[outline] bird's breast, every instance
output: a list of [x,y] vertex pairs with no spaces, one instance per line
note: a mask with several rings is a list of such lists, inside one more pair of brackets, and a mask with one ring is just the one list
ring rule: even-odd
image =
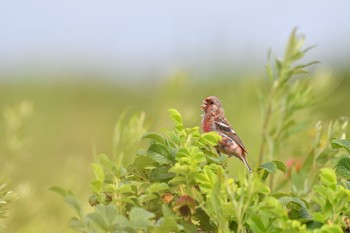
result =
[[202,119],[202,128],[204,132],[209,132],[213,130],[212,127],[212,119],[206,115],[204,115]]

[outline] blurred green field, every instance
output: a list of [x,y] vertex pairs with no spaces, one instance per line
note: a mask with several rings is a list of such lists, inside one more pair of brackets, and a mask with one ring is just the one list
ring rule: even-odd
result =
[[[200,126],[201,118],[200,102],[207,96],[216,95],[221,99],[227,116],[249,150],[249,160],[253,167],[257,165],[258,160],[257,156],[260,143],[261,115],[257,91],[264,92],[265,80],[263,72],[259,77],[238,77],[234,74],[226,75],[233,78],[221,78],[201,80],[192,78],[183,74],[175,75],[162,82],[126,84],[111,83],[99,81],[79,82],[54,82],[50,83],[30,82],[9,82],[0,84],[0,108],[2,112],[0,123],[0,180],[9,181],[11,189],[17,192],[19,197],[11,206],[10,215],[4,222],[8,227],[5,232],[31,233],[42,232],[72,232],[67,225],[73,212],[57,194],[48,191],[49,186],[57,185],[74,191],[80,200],[86,200],[86,209],[90,209],[87,200],[90,194],[89,183],[93,175],[90,166],[97,154],[104,153],[111,155],[113,151],[112,141],[115,124],[120,114],[128,108],[128,118],[135,113],[145,112],[148,131],[158,131],[172,126],[166,109],[175,108],[183,115],[185,126]],[[330,75],[322,71],[316,72],[314,85],[320,100],[314,108],[300,116],[300,120],[306,116],[311,119],[310,126],[320,120],[327,122],[340,116],[350,116],[350,108],[348,104],[350,97],[350,73],[344,72]],[[233,176],[245,168],[235,159],[230,159],[229,166]],[[287,148],[285,158],[280,159],[284,161],[293,156],[293,148]],[[136,155],[130,155],[129,160]]]

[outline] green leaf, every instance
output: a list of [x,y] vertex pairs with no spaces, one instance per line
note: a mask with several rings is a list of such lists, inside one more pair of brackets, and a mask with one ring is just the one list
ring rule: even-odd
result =
[[350,158],[342,158],[338,163],[336,166],[336,171],[337,175],[338,175],[347,179],[350,179]]
[[159,219],[159,221],[157,223],[158,226],[153,229],[152,232],[156,233],[173,232],[180,232],[180,230],[179,226],[174,218],[170,217],[166,217]]
[[150,194],[145,194],[138,197],[138,201],[142,203],[144,203],[149,202],[158,198],[158,196],[152,193]]
[[136,204],[134,200],[138,199],[137,198],[137,197],[132,195],[128,195],[127,197],[120,198],[119,200],[122,202],[127,203],[132,205],[130,206],[135,206]]
[[181,126],[183,125],[182,120],[182,118],[179,112],[175,109],[172,108],[168,110],[169,113],[171,118],[174,122],[176,126]]
[[332,187],[334,190],[337,183],[336,176],[336,175],[334,170],[330,168],[322,168],[321,170],[320,168],[320,173],[321,183],[326,186]]
[[80,218],[84,217],[83,216],[83,212],[82,207],[81,205],[73,195],[66,195],[64,199],[66,203],[74,209],[77,213]]
[[343,186],[344,187],[348,190],[350,190],[350,181],[343,179],[341,179],[341,183]]
[[[115,184],[108,184],[104,187],[104,191],[107,192],[113,193],[117,191],[117,188]],[[121,187],[124,186],[123,184]]]
[[181,232],[179,231],[183,230],[183,226],[177,224],[177,219],[180,219],[175,214],[167,205],[163,204],[162,207],[163,218],[160,218],[157,222],[155,227],[150,231],[153,232],[160,232],[158,233],[167,232]]
[[90,185],[91,188],[93,192],[100,192],[102,188],[102,184],[103,184],[102,182],[98,180],[95,180],[91,182]]
[[281,172],[286,173],[286,166],[282,161],[276,160],[271,161],[274,163],[275,163],[276,166],[278,170],[283,171]]
[[[295,219],[306,219],[311,220],[312,218],[308,211],[308,207],[304,201],[297,197],[285,196],[283,196],[278,199],[281,204],[285,206],[289,209],[289,212],[290,218]],[[294,217],[290,216],[294,213]]]
[[115,169],[114,173],[117,178],[121,178],[125,176],[127,174],[127,170],[123,167],[119,167]]
[[168,164],[172,162],[169,158],[171,158],[171,156],[169,156],[169,151],[167,147],[161,144],[155,143],[149,147],[147,152],[146,155],[151,158],[155,161],[161,165],[166,164]]
[[186,181],[185,177],[181,176],[177,176],[175,177],[168,182],[170,184],[176,185],[178,184],[182,184],[186,183]]
[[187,165],[182,165],[178,163],[177,162],[174,166],[169,169],[169,173],[170,172],[177,174],[183,174],[183,175],[187,174],[190,170],[189,166]]
[[182,221],[180,222],[183,227],[184,227],[183,232],[192,232],[190,233],[198,232],[197,226],[193,225],[193,224],[188,222],[184,220],[180,220]]
[[149,146],[148,151],[154,152],[162,155],[165,156],[169,153],[169,150],[167,146],[157,143],[154,143]]
[[173,162],[167,158],[163,155],[155,152],[149,151],[148,153],[147,151],[147,156],[156,162],[160,165],[163,165],[170,164]]
[[65,197],[68,193],[67,191],[60,187],[56,186],[53,186],[49,188],[49,190],[55,192],[59,194],[63,197]]
[[57,186],[52,186],[54,187],[50,187],[49,190],[57,193],[61,195],[64,199],[66,203],[76,211],[79,217],[81,217],[83,216],[83,212],[81,204],[78,201],[71,191],[67,191]]
[[347,152],[349,152],[350,154],[350,142],[349,140],[341,139],[337,139],[333,138],[331,141],[331,144],[332,148],[343,148],[347,150]]
[[[115,217],[115,221],[116,223],[115,228],[116,232],[123,232],[123,230],[126,230],[126,227],[131,227],[129,220],[124,216],[122,215],[116,215]],[[128,231],[124,231],[127,232],[128,232]]]
[[201,208],[197,208],[195,214],[199,221],[200,227],[204,232],[214,232],[215,228],[211,223],[210,218],[206,212]]
[[219,232],[229,232],[229,226],[228,226],[225,214],[227,211],[227,206],[225,205],[225,201],[222,200],[225,198],[222,194],[223,190],[227,188],[223,188],[222,184],[224,177],[222,174],[222,171],[218,170],[220,171],[216,175],[215,173],[215,178],[216,178],[213,184],[213,187],[210,192],[209,196],[209,200],[208,200],[212,209],[212,213],[211,217],[216,223],[219,227]]
[[202,191],[207,193],[210,192],[213,186],[212,182],[211,182],[209,177],[205,174],[200,173],[196,173],[195,175],[194,173],[194,177],[196,181],[197,182],[201,185],[198,186],[200,187]]
[[169,186],[165,183],[154,183],[147,188],[147,189],[150,193],[154,193],[166,190],[170,189],[169,188]]
[[252,214],[251,218],[248,220],[249,224],[249,225],[255,233],[256,232],[266,232],[266,230],[263,222],[261,218],[262,217],[256,214]]
[[204,192],[209,193],[211,192],[214,186],[217,182],[218,181],[218,177],[212,170],[210,166],[206,165],[205,165],[203,169],[203,172],[199,173],[195,173],[194,176],[195,179],[199,184],[200,189]]
[[[200,163],[206,162],[206,158],[203,152],[199,151],[195,150],[197,151],[191,151],[191,155],[198,165]],[[197,147],[196,149],[198,149]]]
[[94,163],[92,164],[91,164],[95,177],[98,181],[102,182],[104,181],[105,175],[103,169],[99,164]]
[[117,188],[117,190],[120,194],[127,193],[133,193],[133,192],[132,188],[130,184],[125,184],[121,185],[121,186]]
[[328,199],[334,199],[335,195],[335,194],[334,190],[324,185],[316,185],[311,189],[318,195],[315,195],[314,200],[314,202],[318,203],[319,205],[324,207],[328,201]]
[[285,196],[283,196],[278,199],[279,200],[281,204],[286,205],[290,203],[294,203],[298,205],[299,207],[303,208],[307,208],[306,203],[304,201],[297,197]]
[[323,225],[321,229],[317,229],[314,231],[312,232],[317,233],[343,233],[343,231],[341,227],[342,226],[336,225]]
[[135,207],[131,209],[129,216],[130,222],[132,226],[138,229],[144,229],[148,227],[153,225],[153,223],[151,219],[152,219],[156,216],[154,214],[142,208],[136,207]]
[[82,220],[75,217],[71,218],[69,222],[69,226],[73,229],[77,231],[84,232],[88,232],[86,228],[86,223]]
[[276,172],[277,170],[277,165],[273,162],[268,162],[266,163],[261,165],[260,168],[264,169],[265,170],[269,173],[272,174]]
[[137,156],[134,162],[135,163],[129,166],[132,168],[134,168],[138,170],[142,170],[146,167],[151,167],[156,165],[155,161],[146,154],[142,154]]
[[314,221],[323,223],[325,219],[325,217],[323,213],[319,212],[315,212],[314,214],[313,212],[313,219]]
[[110,159],[107,155],[103,154],[100,154],[98,157],[101,164],[108,168],[108,169],[112,170],[112,169],[114,166],[114,162],[111,160]]
[[259,193],[265,195],[267,195],[271,193],[271,191],[269,187],[265,185],[261,185],[259,189]]
[[172,212],[174,211],[170,209],[169,206],[168,206],[164,204],[162,206],[162,210],[163,216],[167,217],[176,218],[176,216],[174,212]]
[[212,145],[210,146],[214,146],[218,144],[218,140],[219,141],[222,139],[220,135],[216,132],[209,132],[207,133],[203,133],[201,136],[201,138],[204,138],[207,144]]
[[176,175],[173,173],[168,172],[169,168],[169,166],[159,166],[154,169],[153,168],[149,174],[149,177],[151,182],[160,181],[165,181],[170,179],[174,177]]
[[89,214],[88,213],[87,218],[100,228],[101,230],[99,231],[103,230],[105,232],[109,231],[108,230],[108,224],[105,218],[98,213],[96,212],[94,212]]
[[151,133],[147,133],[143,135],[142,139],[150,139],[163,145],[166,145],[166,140],[160,135],[156,133],[150,132]]
[[[97,225],[100,229],[107,232],[111,232],[112,230],[115,226],[117,222],[117,217],[116,219],[117,213],[117,209],[115,205],[110,204],[108,205],[97,205],[95,210],[96,211],[87,215],[87,218]],[[118,220],[123,220],[119,218]]]
[[189,149],[186,146],[185,148],[181,148],[175,156],[176,160],[179,161],[183,160],[185,158],[187,161],[189,156],[190,157],[191,154]]

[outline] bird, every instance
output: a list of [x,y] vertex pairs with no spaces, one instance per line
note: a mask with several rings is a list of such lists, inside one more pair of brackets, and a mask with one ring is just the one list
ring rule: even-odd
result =
[[208,132],[215,131],[220,135],[222,139],[218,143],[216,147],[218,153],[222,152],[230,157],[232,156],[236,157],[242,161],[245,165],[251,174],[252,170],[246,159],[247,150],[242,141],[237,134],[233,129],[227,119],[226,119],[224,110],[220,101],[217,96],[209,96],[202,101],[201,107],[204,113],[202,116],[202,128],[204,132]]

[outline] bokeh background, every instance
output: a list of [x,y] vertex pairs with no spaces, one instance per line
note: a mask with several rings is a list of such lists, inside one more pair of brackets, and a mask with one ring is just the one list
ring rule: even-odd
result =
[[[48,187],[56,185],[72,190],[85,205],[88,212],[89,183],[93,175],[90,166],[99,153],[113,154],[113,136],[116,122],[121,113],[127,110],[126,120],[134,114],[145,112],[145,126],[149,132],[171,127],[167,112],[167,108],[176,108],[183,116],[185,124],[189,126],[200,126],[200,104],[202,99],[210,95],[217,95],[222,101],[228,117],[250,151],[249,162],[257,167],[257,155],[260,142],[261,116],[257,92],[265,86],[264,68],[268,51],[272,50],[272,57],[281,57],[290,32],[296,26],[306,37],[306,45],[318,45],[306,55],[305,61],[321,61],[311,69],[320,100],[313,110],[306,115],[312,124],[319,120],[328,121],[339,116],[350,116],[350,43],[350,2],[345,0],[337,1],[304,1],[298,0],[288,3],[276,0],[264,1],[134,1],[74,1],[14,0],[1,3],[0,12],[0,181],[7,181],[19,197],[11,206],[8,218],[2,221],[9,228],[0,230],[6,232],[71,232],[68,222],[73,213],[58,195],[49,191]],[[243,167],[231,160],[228,166],[234,176]]]

